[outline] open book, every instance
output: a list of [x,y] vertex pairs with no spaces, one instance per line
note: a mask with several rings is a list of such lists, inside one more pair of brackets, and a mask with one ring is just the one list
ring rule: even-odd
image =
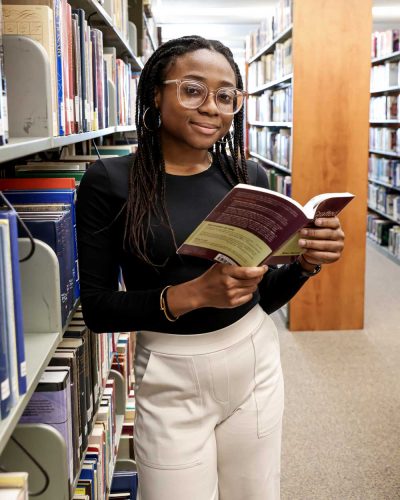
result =
[[313,221],[319,217],[335,217],[355,196],[350,193],[325,193],[312,198],[305,206],[282,194],[266,189],[239,183],[229,192],[177,250],[177,254],[194,256],[214,260],[218,262],[246,266],[257,266],[263,264],[280,264],[292,262],[304,251],[298,244],[299,230],[308,225],[313,226]]

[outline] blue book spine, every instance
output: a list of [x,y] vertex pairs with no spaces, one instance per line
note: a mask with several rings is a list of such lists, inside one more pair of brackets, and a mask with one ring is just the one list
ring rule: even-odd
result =
[[65,135],[65,114],[64,91],[63,63],[62,56],[62,9],[61,0],[54,0],[55,12],[55,26],[56,48],[56,60],[57,82],[58,108],[59,134],[61,136]]
[[15,318],[13,289],[11,251],[9,221],[6,219],[0,219],[0,229],[3,234],[2,240],[1,255],[4,273],[4,287],[1,288],[2,296],[4,293],[5,301],[5,309],[6,331],[5,339],[7,348],[9,369],[9,373],[11,393],[11,406],[13,407],[17,403],[19,395],[18,378],[18,369],[16,341]]
[[91,469],[86,468],[82,468],[80,474],[79,479],[84,480],[88,480],[91,482],[92,498],[95,498],[95,476],[94,465]]
[[76,230],[76,222],[75,203],[76,191],[71,189],[72,190],[48,190],[44,191],[28,190],[14,190],[4,191],[4,194],[9,201],[13,204],[60,203],[67,203],[71,208],[71,223],[73,236],[71,243],[73,249],[74,263],[74,275],[75,279],[74,292],[74,301],[78,299],[80,295],[78,264],[78,256]]
[[5,266],[2,249],[4,244],[3,237],[3,231],[0,230],[0,312],[0,415],[2,420],[7,417],[11,408],[11,397],[10,374],[8,351],[6,312],[6,308],[5,295],[7,291],[5,280]]
[[18,246],[18,236],[17,215],[15,211],[5,211],[0,213],[0,218],[8,218],[10,231],[11,254],[14,297],[14,305],[15,321],[18,373],[19,395],[26,394],[27,388],[26,365],[23,320],[22,296]]

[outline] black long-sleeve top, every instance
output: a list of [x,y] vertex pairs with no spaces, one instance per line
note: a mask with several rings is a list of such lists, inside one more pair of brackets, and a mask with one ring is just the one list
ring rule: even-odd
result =
[[[212,266],[213,262],[204,259],[178,255],[170,232],[165,225],[152,218],[148,244],[151,260],[160,265],[152,266],[140,260],[127,250],[124,244],[125,218],[124,206],[128,196],[128,175],[133,163],[133,156],[100,160],[93,164],[84,175],[79,187],[77,197],[77,229],[82,311],[86,323],[94,332],[147,330],[178,334],[194,334],[217,330],[235,322],[247,313],[258,302],[268,314],[278,309],[292,298],[307,280],[301,276],[298,266],[285,266],[278,268],[269,268],[251,301],[234,309],[200,308],[183,315],[175,322],[168,322],[160,308],[160,293],[165,286],[179,284],[196,278]],[[215,161],[208,170],[189,176],[167,175],[166,190],[167,209],[178,247],[231,188]],[[265,171],[253,162],[248,162],[249,177],[252,184],[262,187],[269,187]],[[126,291],[118,291],[118,281],[121,269]]]

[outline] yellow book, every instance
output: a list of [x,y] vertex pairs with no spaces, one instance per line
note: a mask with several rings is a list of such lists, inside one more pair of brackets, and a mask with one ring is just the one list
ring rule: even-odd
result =
[[58,104],[57,89],[56,56],[53,10],[47,5],[27,4],[25,0],[20,0],[18,5],[14,4],[16,0],[12,0],[12,5],[9,0],[3,1],[3,33],[6,35],[21,35],[34,40],[40,43],[48,54],[50,66],[52,101],[52,108],[51,112],[52,118],[52,135],[58,136],[58,118],[57,114]]

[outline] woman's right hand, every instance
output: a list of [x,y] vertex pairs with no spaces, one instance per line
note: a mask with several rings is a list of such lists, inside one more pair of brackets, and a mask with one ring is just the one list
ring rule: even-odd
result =
[[244,304],[251,300],[259,284],[268,268],[267,266],[255,267],[242,267],[234,265],[222,264],[218,263],[214,265],[202,275],[191,281],[174,286],[168,289],[167,301],[169,309],[174,316],[179,316],[192,310],[204,307],[227,308],[234,308]]

